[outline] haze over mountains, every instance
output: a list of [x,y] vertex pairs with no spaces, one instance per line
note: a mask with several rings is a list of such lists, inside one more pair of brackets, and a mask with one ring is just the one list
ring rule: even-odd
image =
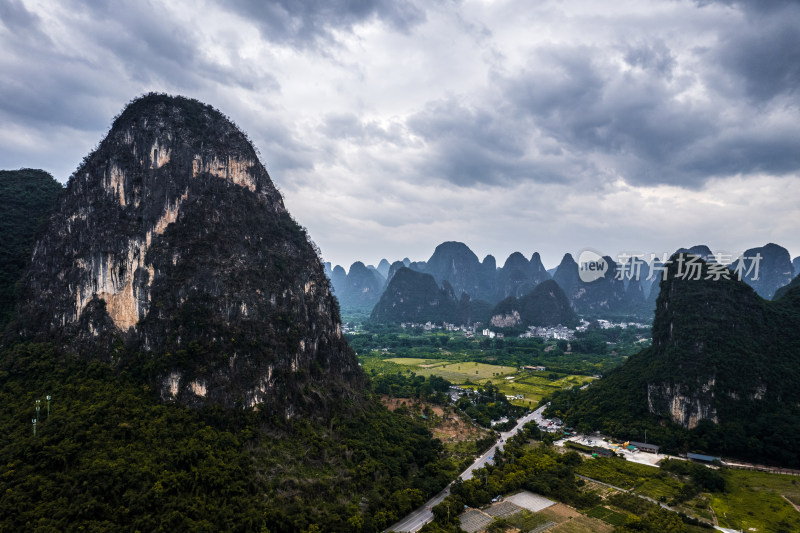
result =
[[[452,308],[463,295],[468,295],[473,307],[477,304],[479,309],[489,309],[509,297],[520,298],[529,294],[541,283],[552,279],[565,295],[573,312],[592,317],[634,317],[651,320],[659,290],[658,284],[666,268],[659,258],[632,258],[621,264],[609,256],[603,257],[608,268],[598,279],[590,282],[582,281],[579,266],[572,254],[566,252],[556,269],[545,270],[538,253],[533,253],[529,260],[520,252],[512,253],[499,268],[493,255],[487,255],[482,261],[462,242],[446,242],[439,245],[427,261],[413,262],[407,259],[390,263],[382,258],[379,269],[356,261],[348,273],[340,266],[325,265],[335,294],[345,310],[371,311],[390,287],[393,277],[402,268],[430,275],[437,288],[449,294],[447,308]],[[748,249],[741,260],[731,263],[736,258],[728,257],[729,275],[739,276],[765,298],[770,299],[779,288],[788,284],[797,274],[785,248],[769,242],[766,246]],[[396,295],[410,293],[424,294],[423,286],[432,289],[431,279],[419,277],[412,279],[407,275],[402,278],[402,289],[391,287]],[[391,303],[396,312],[395,317],[403,316],[405,321],[420,321],[423,316],[433,316],[427,312],[416,315],[412,308],[423,309],[420,303],[409,304],[408,299]],[[706,244],[678,250],[715,262],[717,257]],[[487,315],[474,311],[456,316],[488,319]],[[382,301],[378,316],[388,320],[386,301]],[[442,317],[455,316],[445,312]],[[419,287],[411,288],[418,281]]]

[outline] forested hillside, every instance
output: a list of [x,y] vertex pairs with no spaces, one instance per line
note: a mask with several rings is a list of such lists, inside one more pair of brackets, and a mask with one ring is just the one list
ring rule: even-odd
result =
[[36,237],[43,228],[43,224],[55,207],[57,199],[63,188],[50,174],[42,170],[30,169],[21,169],[16,171],[0,170],[0,237],[0,304],[0,329],[10,320],[16,303],[18,289],[17,284],[30,259]]
[[119,369],[105,363],[80,361],[46,344],[28,344],[2,350],[0,354],[0,451],[4,466],[0,484],[0,531],[46,530],[185,531],[261,531],[282,532],[313,531],[370,532],[384,528],[443,486],[456,472],[456,465],[438,459],[441,447],[424,426],[409,417],[391,413],[372,400],[336,406],[328,425],[317,425],[303,418],[284,419],[267,410],[192,409],[159,401],[153,389],[143,384],[150,369],[145,361]]
[[765,301],[741,280],[707,277],[720,269],[703,262],[699,280],[678,277],[678,262],[674,261],[669,270],[669,279],[662,281],[653,328],[653,346],[636,355],[585,391],[570,391],[559,394],[553,400],[549,411],[561,416],[584,431],[598,429],[615,436],[642,440],[646,428],[649,441],[661,444],[671,451],[696,450],[741,457],[760,462],[776,462],[783,465],[800,466],[800,316],[800,288],[791,288],[777,301]]

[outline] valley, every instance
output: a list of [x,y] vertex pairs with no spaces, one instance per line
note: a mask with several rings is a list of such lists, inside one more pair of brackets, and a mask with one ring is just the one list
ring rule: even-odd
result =
[[0,533],[88,532],[93,533],[799,533],[800,523],[800,1],[692,0],[609,1],[237,0],[119,2],[0,0],[0,499]]
[[454,385],[466,389],[475,389],[490,382],[498,391],[506,396],[510,403],[529,408],[535,408],[543,398],[558,390],[584,386],[596,378],[588,376],[541,372],[537,373],[532,371],[512,367],[473,362],[458,362],[457,360],[398,358],[383,359],[374,357],[359,358],[367,374],[373,371],[390,373],[401,372],[423,376],[436,376],[446,379]]
[[[490,529],[551,527],[555,532],[625,530],[693,532],[705,525],[785,532],[796,528],[800,493],[786,476],[728,468],[718,471],[673,460],[653,466],[615,459],[580,457],[585,447],[560,441],[562,436],[605,434],[620,439],[651,438],[668,454],[713,453],[788,466],[797,464],[794,409],[799,289],[787,274],[788,252],[773,244],[747,251],[765,259],[761,281],[707,280],[746,266],[714,264],[705,246],[693,247],[660,265],[674,278],[647,285],[619,274],[629,267],[601,257],[610,269],[593,282],[582,281],[570,253],[551,274],[538,256],[513,253],[499,269],[490,255],[481,262],[463,243],[443,242],[428,261],[381,263],[382,271],[358,262],[349,272],[323,264],[305,230],[294,222],[244,134],[211,107],[192,100],[151,94],[131,103],[64,192],[45,174],[30,170],[2,174],[5,194],[25,198],[24,212],[48,225],[22,234],[0,288],[15,299],[3,308],[6,325],[0,356],[5,411],[0,413],[0,451],[8,467],[2,479],[4,528],[36,520],[42,527],[224,529],[233,521],[240,530],[268,527],[276,531],[368,531],[385,528],[413,511],[415,524],[430,532],[455,530],[465,505],[479,507],[523,489],[557,504],[498,519],[476,510],[471,519]],[[59,515],[51,506],[65,498],[74,480],[84,480],[88,489]],[[210,498],[211,514],[199,515],[185,486]],[[47,416],[35,409],[30,427],[18,416],[48,397]],[[685,280],[683,264],[692,264],[705,279]],[[109,476],[124,481],[126,492],[111,491]],[[757,372],[743,376],[736,370],[755,360]],[[26,180],[40,183],[42,191],[23,189]],[[205,231],[204,219],[226,220]],[[208,135],[208,130],[224,131],[225,142]],[[148,154],[148,159],[131,159],[128,152]],[[742,427],[742,412],[756,423]],[[227,166],[214,166],[228,152]],[[13,232],[15,219],[1,220]],[[224,490],[214,479],[230,480]]]

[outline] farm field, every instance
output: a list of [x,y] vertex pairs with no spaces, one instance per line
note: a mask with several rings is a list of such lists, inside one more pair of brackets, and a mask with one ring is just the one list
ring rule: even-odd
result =
[[501,392],[510,396],[523,395],[523,399],[514,399],[511,403],[526,407],[535,407],[543,397],[557,390],[583,385],[592,381],[594,377],[579,375],[569,375],[546,372],[533,373],[509,366],[489,364],[469,361],[456,361],[440,359],[410,358],[401,357],[383,358],[372,356],[359,356],[364,369],[368,372],[383,373],[412,372],[417,375],[426,376],[434,375],[446,379],[454,384],[474,388],[484,384],[489,381],[496,385]]
[[572,508],[560,503],[554,505],[536,513],[559,525],[549,530],[555,533],[610,533],[615,527],[598,519],[584,515]]

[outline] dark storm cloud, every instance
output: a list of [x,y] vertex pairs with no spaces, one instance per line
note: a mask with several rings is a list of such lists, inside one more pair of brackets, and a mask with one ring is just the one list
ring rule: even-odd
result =
[[245,16],[258,24],[264,38],[272,42],[287,43],[301,47],[319,45],[335,40],[332,32],[339,30],[349,31],[357,24],[376,18],[398,31],[405,32],[425,19],[424,12],[407,0],[280,0],[274,1],[252,0],[234,0],[226,4],[229,8]]
[[627,63],[633,67],[637,67],[647,70],[654,70],[665,77],[670,78],[676,62],[675,58],[663,40],[658,39],[651,43],[639,43],[628,45],[624,58]]
[[724,137],[710,141],[708,147],[701,145],[684,156],[676,165],[678,171],[699,176],[713,176],[755,173],[765,173],[780,176],[795,173],[800,169],[800,153],[797,133],[787,134],[779,129],[760,132],[750,132],[746,131],[730,133]]
[[461,186],[467,186],[479,183],[493,183],[522,178],[529,171],[522,160],[525,153],[524,143],[526,139],[517,129],[520,125],[505,121],[497,109],[481,108],[469,108],[451,99],[432,103],[424,110],[408,118],[407,125],[410,132],[424,140],[428,148],[428,155],[418,169],[426,175],[441,178]]
[[[663,42],[657,41],[650,45],[640,43],[628,49],[624,56],[629,65],[637,67],[634,71],[623,71],[603,59],[604,50],[587,48],[540,50],[531,62],[540,66],[505,81],[504,90],[507,98],[523,113],[528,113],[539,128],[564,145],[580,151],[587,157],[598,154],[612,158],[619,173],[631,183],[646,184],[665,183],[690,187],[699,187],[707,178],[732,173],[772,172],[782,174],[798,170],[800,161],[796,147],[799,141],[797,128],[780,131],[759,128],[757,118],[765,109],[745,105],[735,100],[727,101],[723,93],[712,101],[698,102],[677,97],[685,87],[673,84],[674,57]],[[795,91],[792,83],[777,84],[775,76],[771,81],[751,81],[776,93]],[[780,47],[773,41],[763,46],[776,53],[789,47]],[[725,115],[736,106],[742,115],[732,121]],[[716,80],[709,80],[708,85],[713,86]]]
[[[108,126],[111,117],[128,100],[143,92],[154,89],[167,90],[173,87],[188,95],[222,79],[228,86],[277,90],[277,81],[270,75],[258,75],[245,64],[228,67],[209,62],[202,57],[202,44],[190,28],[181,26],[159,7],[139,2],[93,3],[90,7],[79,1],[68,5],[75,18],[63,22],[69,25],[77,42],[68,44],[83,47],[86,53],[69,53],[54,45],[50,37],[34,42],[21,42],[7,35],[0,37],[3,46],[10,52],[4,62],[12,74],[0,79],[0,109],[12,117],[86,130],[97,130]],[[35,26],[37,18],[18,5],[16,18]]]
[[757,101],[763,101],[788,94],[796,97],[800,86],[800,3],[784,4],[781,9],[774,6],[768,11],[760,12],[746,11],[748,18],[741,28],[722,37],[720,45],[712,55],[721,68],[723,75],[720,81],[732,80],[733,86],[727,90],[735,90],[742,86],[750,98]]
[[433,104],[407,121],[410,131],[424,139],[432,154],[426,163],[441,177],[462,186],[477,183],[497,183],[527,179],[543,182],[567,182],[597,178],[598,165],[591,162],[593,157],[613,158],[619,171],[632,183],[671,183],[694,186],[697,173],[675,170],[675,158],[694,143],[716,133],[713,113],[674,100],[667,87],[674,64],[673,56],[662,41],[626,46],[625,57],[639,72],[623,72],[603,59],[606,50],[587,47],[551,47],[537,50],[528,62],[535,67],[495,81],[500,92],[495,98],[470,109],[451,100]]
[[[663,36],[621,38],[616,44],[574,46],[569,43],[542,45],[530,50],[526,68],[493,78],[491,96],[470,107],[449,101],[434,103],[407,120],[409,130],[426,141],[430,154],[425,164],[439,176],[460,186],[527,179],[546,181],[594,180],[600,168],[608,167],[631,184],[648,185],[669,184],[698,189],[710,178],[735,174],[769,173],[782,176],[800,170],[800,128],[786,117],[798,115],[800,78],[800,3],[779,3],[778,8],[732,2],[729,7],[739,14],[716,27],[717,45],[674,52]],[[552,164],[554,154],[564,154],[559,166]],[[701,87],[707,94],[696,97]]]
[[624,72],[602,60],[604,50],[585,48],[540,51],[535,62],[539,67],[519,74],[503,81],[504,95],[522,115],[528,115],[541,131],[561,144],[588,157],[599,155],[613,158],[621,174],[632,183],[667,182],[683,185],[691,185],[696,176],[669,172],[672,161],[691,145],[716,132],[714,109],[701,109],[674,99],[668,84],[671,74],[670,54],[665,49],[655,55],[652,47],[639,46],[627,52],[626,59],[643,69],[639,72]]
[[40,29],[40,22],[39,17],[28,11],[21,1],[17,0],[6,0],[0,4],[0,23],[10,32],[14,34],[16,39],[30,39],[41,38],[43,35]]

